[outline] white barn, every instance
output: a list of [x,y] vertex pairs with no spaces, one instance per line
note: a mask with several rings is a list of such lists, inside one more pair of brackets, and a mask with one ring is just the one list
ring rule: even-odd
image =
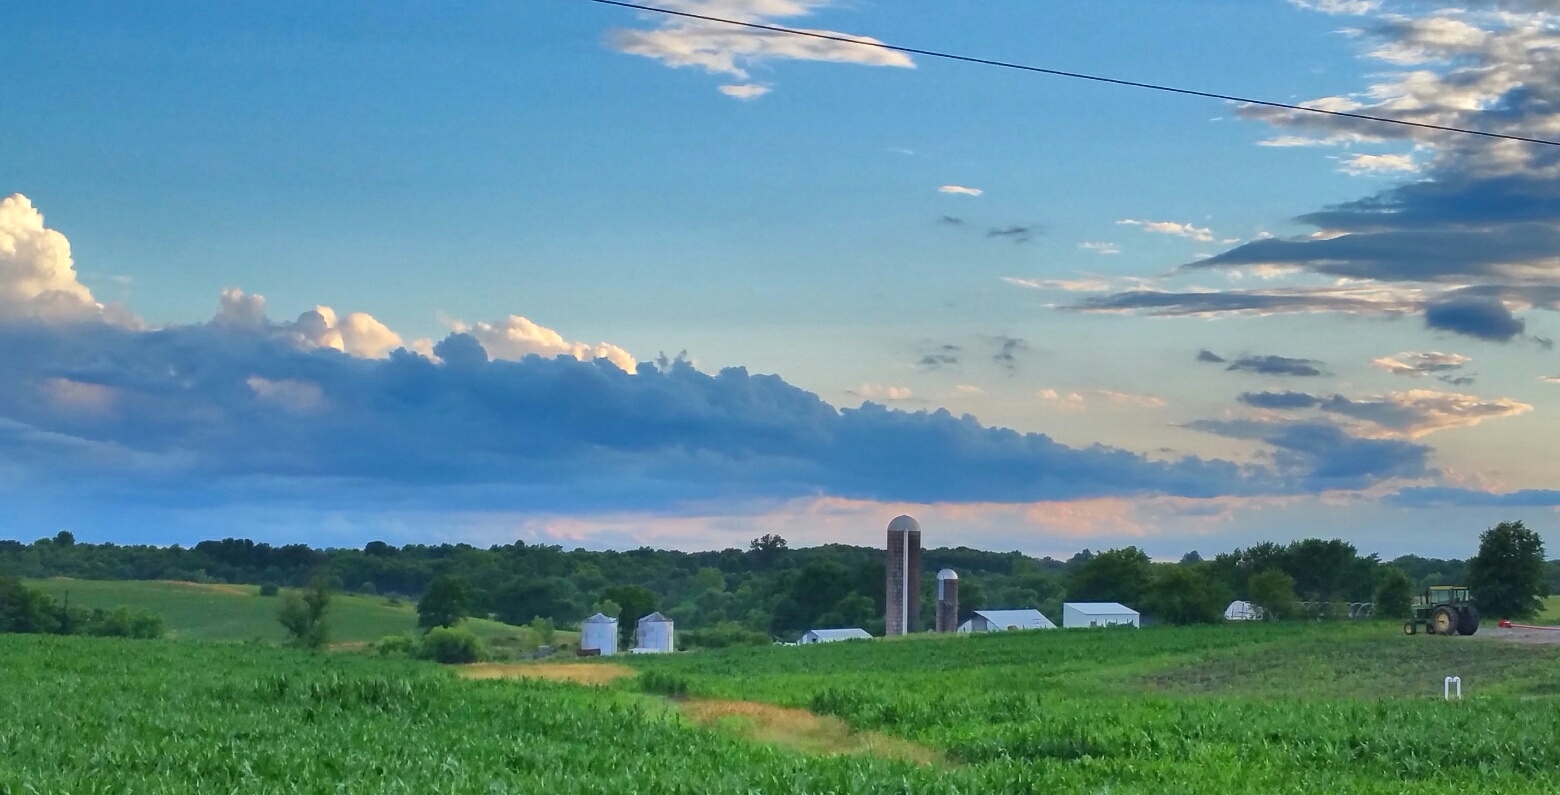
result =
[[971,618],[959,625],[957,632],[981,632],[1050,629],[1056,629],[1056,625],[1036,609],[1016,609],[1012,610],[976,610]]
[[846,628],[844,629],[818,629],[812,630],[802,635],[799,643],[803,645],[861,639],[872,639],[872,635],[863,629],[857,628]]
[[1225,620],[1236,621],[1259,621],[1263,619],[1263,612],[1261,608],[1247,601],[1238,600],[1231,603],[1224,613]]
[[1068,628],[1082,628],[1120,626],[1140,627],[1140,616],[1138,612],[1118,603],[1111,602],[1063,603],[1063,627]]
[[610,656],[617,653],[618,637],[618,620],[600,613],[596,613],[582,622],[581,631],[580,649],[582,653],[589,653],[593,651],[601,656]]
[[636,628],[636,646],[630,651],[637,654],[648,653],[671,653],[674,649],[674,625],[671,619],[658,612],[653,612],[639,619]]

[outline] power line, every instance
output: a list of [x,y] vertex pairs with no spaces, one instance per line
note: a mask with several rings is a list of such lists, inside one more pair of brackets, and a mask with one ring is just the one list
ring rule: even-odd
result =
[[774,33],[852,44],[897,52],[1073,79],[1239,103],[1306,113],[1488,138],[1560,147],[1560,141],[1404,120],[1400,119],[1297,105],[1061,70],[872,41],[866,41],[846,36],[759,23],[742,21],[616,0],[587,0],[593,3]]

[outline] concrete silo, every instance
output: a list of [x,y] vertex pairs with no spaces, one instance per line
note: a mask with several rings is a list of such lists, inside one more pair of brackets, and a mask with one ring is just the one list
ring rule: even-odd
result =
[[955,632],[958,626],[958,576],[954,570],[945,568],[937,574],[936,631],[940,633]]
[[657,612],[653,612],[638,620],[636,630],[636,644],[632,652],[637,653],[671,653],[674,649],[673,620]]
[[587,655],[611,656],[617,652],[618,636],[618,620],[600,613],[598,613],[584,620],[581,625],[580,653]]
[[899,516],[891,521],[887,529],[886,571],[887,569],[885,631],[886,636],[902,635],[917,631],[919,623],[921,560],[921,530],[917,521],[909,516]]

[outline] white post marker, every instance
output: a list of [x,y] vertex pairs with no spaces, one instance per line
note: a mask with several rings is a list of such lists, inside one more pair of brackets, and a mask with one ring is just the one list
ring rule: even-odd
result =
[[1460,677],[1454,676],[1449,676],[1444,679],[1443,697],[1447,700],[1454,698],[1454,685],[1455,687],[1455,698],[1460,700],[1462,697],[1462,683]]

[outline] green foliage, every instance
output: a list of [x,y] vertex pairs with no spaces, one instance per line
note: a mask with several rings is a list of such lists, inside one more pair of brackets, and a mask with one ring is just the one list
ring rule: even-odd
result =
[[1280,569],[1271,569],[1254,575],[1250,579],[1248,587],[1251,602],[1262,609],[1265,616],[1271,620],[1292,618],[1298,615],[1299,607],[1296,596],[1294,579]]
[[1201,567],[1184,565],[1158,567],[1144,599],[1144,608],[1157,621],[1169,625],[1214,624],[1222,622],[1224,611],[1233,598],[1233,594],[1226,586],[1208,576]]
[[1374,598],[1374,614],[1376,618],[1397,619],[1407,618],[1411,613],[1414,584],[1402,570],[1395,567],[1386,567],[1380,576]]
[[1142,606],[1153,580],[1153,567],[1147,554],[1134,546],[1097,553],[1070,573],[1067,588],[1068,600],[1084,602],[1117,602],[1135,608]]
[[426,628],[441,627],[452,627],[470,615],[471,597],[469,587],[464,579],[458,576],[448,574],[435,578],[417,604],[418,622],[420,627]]
[[552,619],[537,617],[532,620],[530,627],[535,634],[537,643],[543,646],[553,646],[558,638]]
[[411,633],[394,634],[385,636],[373,644],[374,650],[381,656],[416,656],[420,648],[419,639]]
[[1543,539],[1539,534],[1529,529],[1520,521],[1501,523],[1481,534],[1478,554],[1468,562],[1468,584],[1479,609],[1492,617],[1525,618],[1536,615],[1543,610],[1543,598],[1549,594],[1545,576]]
[[58,631],[60,626],[60,611],[52,598],[25,586],[18,580],[0,576],[0,633],[48,633]]
[[263,597],[274,597],[278,595],[280,590],[279,586],[274,583],[263,583],[259,589],[259,595]]
[[357,594],[368,596],[376,596],[378,593],[377,587],[372,582],[366,581],[361,584],[357,590]]
[[737,622],[727,622],[711,627],[694,630],[680,631],[676,639],[679,647],[685,650],[700,649],[716,649],[737,646],[766,646],[772,644],[770,636],[765,633],[745,629]]
[[80,632],[84,634],[108,637],[122,637],[138,639],[161,639],[166,633],[166,626],[162,617],[145,609],[134,610],[124,605],[110,611],[94,610]]
[[487,654],[481,639],[465,628],[433,627],[422,638],[418,654],[422,658],[446,664],[465,664],[478,662],[486,658]]
[[278,621],[289,634],[289,642],[293,645],[313,651],[321,650],[329,642],[329,628],[326,618],[332,599],[328,578],[317,576],[310,586],[300,594],[289,594],[285,596],[278,614]]

